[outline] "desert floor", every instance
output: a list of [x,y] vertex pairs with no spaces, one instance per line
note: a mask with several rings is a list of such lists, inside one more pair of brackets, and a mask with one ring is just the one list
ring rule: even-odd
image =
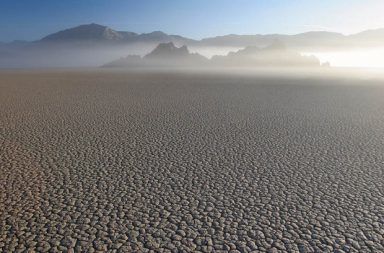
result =
[[179,73],[131,73],[103,71],[0,71],[0,252],[23,252],[29,250],[39,252],[189,252],[193,251],[210,252],[384,252],[384,82],[336,78],[254,77],[250,75]]

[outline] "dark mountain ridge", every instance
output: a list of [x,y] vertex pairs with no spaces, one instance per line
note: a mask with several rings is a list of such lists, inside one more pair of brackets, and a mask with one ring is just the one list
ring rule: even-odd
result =
[[191,39],[176,35],[169,35],[161,31],[155,31],[150,33],[146,33],[138,34],[134,32],[126,31],[116,31],[109,27],[97,24],[89,24],[85,25],[82,25],[57,32],[49,35],[45,37],[40,40],[42,42],[51,42],[72,43],[81,41],[90,42],[109,42],[132,43],[149,43],[154,42],[158,43],[167,42],[184,43],[193,41]]
[[40,40],[45,42],[60,41],[83,40],[108,40],[113,41],[126,39],[124,38],[136,35],[133,33],[121,33],[114,30],[108,27],[96,24],[90,24],[88,25],[82,25],[72,28],[57,32],[49,35]]
[[149,53],[143,57],[135,55],[130,55],[124,58],[119,59],[103,65],[103,67],[164,67],[190,66],[203,65],[207,63],[208,59],[201,55],[196,53],[191,53],[187,47],[187,46],[176,47],[173,42],[167,43],[161,43],[154,49]]
[[[266,34],[242,35],[232,34],[214,37],[204,38],[200,40],[196,40],[178,35],[170,35],[161,31],[157,31],[139,34],[131,31],[117,31],[109,27],[93,23],[78,26],[60,31],[46,36],[37,42],[66,43],[74,43],[75,41],[94,42],[101,42],[140,43],[159,43],[172,42],[178,45],[199,46],[228,46],[235,47],[258,46],[265,46],[270,45],[274,41],[278,40],[290,47],[329,47],[342,45],[347,46],[351,46],[357,43],[363,43],[369,40],[374,40],[368,45],[384,43],[384,28],[364,31],[356,34],[346,35],[339,33],[323,31],[312,31],[293,35],[275,34]],[[1,43],[2,47],[13,43]]]

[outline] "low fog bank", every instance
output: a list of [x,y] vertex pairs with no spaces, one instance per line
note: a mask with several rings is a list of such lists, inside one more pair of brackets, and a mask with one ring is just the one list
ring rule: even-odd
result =
[[312,55],[318,58],[322,62],[330,62],[331,66],[338,67],[352,67],[357,68],[361,67],[368,68],[384,68],[384,47],[376,47],[372,48],[347,48],[338,50],[322,51],[312,51],[308,52],[303,50],[303,55]]
[[[0,68],[4,69],[21,68],[31,69],[42,68],[81,68],[98,67],[110,62],[132,55],[143,57],[151,52],[158,44],[154,43],[122,44],[109,45],[84,43],[74,44],[51,44],[47,43],[27,44],[24,47],[20,41],[17,46],[11,47],[9,45],[5,46],[0,44]],[[299,50],[295,49],[294,50],[304,56],[313,56],[317,58],[321,64],[328,64],[332,67],[350,67],[357,68],[361,67],[370,68],[384,68],[384,47],[377,47],[373,48],[346,48],[338,50],[307,51],[304,49]],[[190,53],[198,54],[210,60],[220,58],[247,48],[245,47],[207,46],[193,45],[188,47]],[[180,42],[177,46],[183,46]],[[290,51],[294,49],[289,47]]]
[[123,55],[132,54],[144,55],[153,49],[158,44],[152,43],[128,44],[118,44],[112,45],[96,43],[80,43],[75,43],[67,44],[37,43],[33,45],[28,44],[24,47],[6,48],[0,46],[0,68],[65,68],[88,67],[97,67],[122,56]]
[[60,71],[124,73],[143,73],[147,74],[158,73],[203,74],[211,75],[218,78],[225,76],[244,76],[268,78],[319,78],[328,79],[333,78],[367,80],[384,79],[384,72],[382,68],[333,67],[332,61],[329,66],[325,58],[317,57],[316,53],[304,53],[293,50],[277,40],[270,45],[263,48],[251,46],[243,48],[225,47],[188,47],[178,43],[140,43],[127,45],[115,44],[114,46],[97,43],[84,43],[80,42],[76,44],[52,44],[48,43],[25,47],[21,52],[16,51],[0,56],[0,69],[17,69],[34,70],[33,72]]
[[[18,46],[13,48],[8,46],[7,47],[0,45],[0,69],[24,68],[28,69],[45,68],[55,68],[98,67],[114,60],[130,55],[137,55],[142,57],[151,52],[158,44],[156,43],[142,43],[138,44],[118,45],[80,44],[70,45],[66,44],[60,45],[47,43],[43,45],[39,43],[33,46],[29,45],[22,47]],[[225,55],[231,52],[234,52],[242,48],[232,47],[215,47],[209,46],[203,47],[197,46],[189,48],[191,52],[200,54],[208,59],[216,55]],[[174,43],[179,47],[184,45]]]
[[125,75],[128,81],[133,77],[140,79],[148,79],[152,82],[160,76],[165,77],[177,77],[181,84],[185,78],[194,78],[197,80],[204,77],[213,82],[224,79],[233,80],[234,84],[250,79],[259,80],[266,80],[265,85],[273,84],[275,81],[300,84],[303,85],[384,85],[384,72],[379,69],[355,68],[318,68],[296,67],[289,68],[269,67],[246,68],[244,67],[207,67],[203,68],[189,67],[163,67],[147,67],[125,68],[47,68],[21,69],[4,69],[0,70],[0,74],[37,75],[42,77],[46,76],[57,75],[61,79],[74,74],[82,76],[85,75],[96,75],[107,82],[113,82],[114,78],[120,78]]
[[[202,75],[209,76],[212,78],[237,78],[241,77],[248,78],[285,79],[307,79],[336,80],[346,80],[345,84],[349,84],[348,81],[380,81],[380,84],[384,79],[384,72],[380,69],[358,68],[328,68],[294,67],[290,68],[280,67],[256,67],[252,68],[242,67],[203,67],[205,68],[194,67],[141,67],[135,68],[101,68],[97,69],[93,68],[78,70],[78,72],[82,72],[86,71],[91,72],[125,74],[140,74],[144,75],[161,74],[170,75],[177,74],[181,76],[186,75],[194,75],[197,77]],[[332,85],[332,83],[325,82],[324,84]],[[69,70],[73,72],[77,70]],[[309,82],[305,84],[312,84]],[[368,82],[364,82],[366,85]]]

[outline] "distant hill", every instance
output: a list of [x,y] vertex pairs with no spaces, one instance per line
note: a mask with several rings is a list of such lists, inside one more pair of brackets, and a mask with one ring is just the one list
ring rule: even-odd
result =
[[350,37],[355,38],[373,39],[380,39],[380,40],[384,39],[384,28],[379,29],[367,30],[350,36]]
[[152,60],[159,60],[163,61],[176,60],[189,60],[193,61],[196,60],[205,60],[206,58],[196,53],[190,53],[187,47],[187,46],[184,45],[180,47],[177,47],[171,42],[167,43],[162,43],[158,45],[155,49],[144,57],[145,59]]
[[228,35],[208,38],[201,40],[201,44],[208,46],[215,46],[240,47],[253,46],[264,47],[271,44],[275,41],[280,41],[291,48],[323,47],[329,48],[330,47],[337,47],[340,43],[345,45],[345,36],[341,34],[337,33],[325,32],[308,32],[295,35],[267,34],[269,35]]
[[96,24],[91,24],[87,25],[82,25],[72,28],[61,31],[44,37],[41,41],[71,41],[75,40],[77,41],[82,40],[105,41],[116,41],[126,39],[132,37],[136,35],[135,33],[122,33],[115,31],[108,27]]
[[141,58],[140,56],[134,55],[130,55],[124,58],[119,59],[103,65],[103,67],[140,67],[149,66],[153,67],[170,66],[195,66],[201,64],[206,64],[208,61],[208,59],[196,53],[190,53],[186,46],[177,47],[171,42],[167,43],[161,43],[154,49],[148,54]]
[[279,41],[275,41],[275,42],[265,48],[261,48],[253,46],[246,47],[236,52],[231,52],[225,56],[214,56],[211,60],[212,64],[216,66],[233,66],[237,67],[241,66],[254,67],[316,67],[320,66],[320,61],[316,57],[310,56],[303,56],[299,53],[293,50],[287,48],[284,44]]
[[357,46],[361,45],[374,47],[378,46],[382,47],[384,44],[384,28],[381,29],[369,30],[356,34],[349,36],[354,42]]

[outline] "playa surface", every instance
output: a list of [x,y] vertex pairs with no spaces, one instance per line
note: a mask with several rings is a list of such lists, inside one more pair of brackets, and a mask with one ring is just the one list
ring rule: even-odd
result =
[[132,73],[100,71],[1,71],[0,76],[0,252],[22,252],[26,250],[41,252],[150,252],[229,252],[384,252],[384,86],[382,81],[369,81],[335,78],[283,78],[187,73]]

